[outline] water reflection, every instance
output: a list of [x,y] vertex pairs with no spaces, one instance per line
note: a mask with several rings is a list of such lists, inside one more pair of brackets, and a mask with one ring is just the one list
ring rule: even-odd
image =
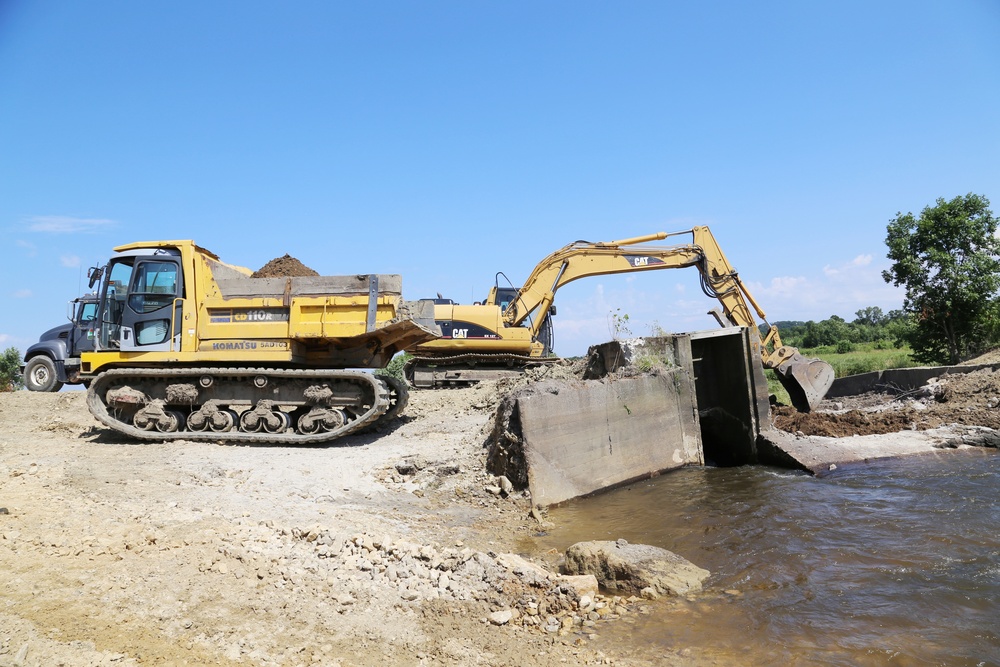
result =
[[575,541],[624,539],[668,548],[712,572],[705,593],[691,600],[667,600],[633,623],[606,627],[601,641],[629,643],[649,654],[704,664],[863,665],[999,665],[1000,659],[1000,457],[993,451],[956,452],[842,469],[822,478],[765,467],[688,469],[549,511],[556,527],[533,548],[564,550]]

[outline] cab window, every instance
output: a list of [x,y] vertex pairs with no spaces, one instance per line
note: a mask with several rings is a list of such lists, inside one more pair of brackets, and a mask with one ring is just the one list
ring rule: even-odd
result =
[[144,261],[139,264],[135,271],[132,286],[129,292],[129,306],[136,313],[148,313],[171,305],[177,293],[178,275],[178,266],[175,262],[153,261]]

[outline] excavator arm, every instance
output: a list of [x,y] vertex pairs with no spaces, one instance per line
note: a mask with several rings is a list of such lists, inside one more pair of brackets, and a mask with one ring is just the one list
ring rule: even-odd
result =
[[762,362],[765,367],[774,369],[779,380],[788,392],[794,406],[801,411],[807,412],[822,400],[835,379],[835,372],[829,364],[820,360],[803,357],[796,348],[783,345],[777,327],[768,323],[764,312],[752,296],[724,254],[708,228],[702,226],[691,229],[694,244],[702,249],[704,259],[699,265],[703,288],[706,294],[720,300],[725,318],[733,325],[748,327],[759,335],[761,331],[753,314],[765,325],[765,331],[760,341]]
[[[833,368],[819,360],[805,358],[794,348],[783,345],[777,327],[768,323],[764,312],[752,296],[726,257],[708,227],[700,226],[687,231],[668,233],[663,232],[606,243],[574,242],[551,254],[539,263],[503,313],[505,326],[520,326],[531,316],[530,329],[535,337],[541,329],[559,288],[579,278],[611,274],[695,266],[699,271],[704,292],[721,303],[722,314],[716,316],[724,326],[745,326],[757,334],[763,366],[775,370],[797,408],[806,412],[822,399],[835,378]],[[645,245],[650,242],[689,235],[692,243],[669,246]],[[762,338],[757,318],[766,326]]]

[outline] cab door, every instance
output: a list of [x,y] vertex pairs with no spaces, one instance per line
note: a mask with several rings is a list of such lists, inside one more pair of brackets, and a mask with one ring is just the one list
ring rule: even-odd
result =
[[135,258],[121,322],[120,347],[121,351],[168,351],[180,349],[180,339],[183,297],[183,278],[179,258],[168,255],[155,255]]
[[98,305],[96,301],[84,300],[78,300],[73,319],[74,326],[70,335],[70,341],[72,349],[69,356],[78,358],[82,352],[95,351],[95,322],[97,318]]

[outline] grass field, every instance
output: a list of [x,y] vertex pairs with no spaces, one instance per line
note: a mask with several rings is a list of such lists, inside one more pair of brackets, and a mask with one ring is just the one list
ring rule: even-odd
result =
[[911,359],[911,349],[907,346],[900,348],[877,349],[875,344],[857,344],[852,352],[838,353],[835,347],[830,346],[815,348],[799,349],[802,356],[819,358],[832,365],[838,378],[872,371],[899,368],[914,367],[920,365]]

